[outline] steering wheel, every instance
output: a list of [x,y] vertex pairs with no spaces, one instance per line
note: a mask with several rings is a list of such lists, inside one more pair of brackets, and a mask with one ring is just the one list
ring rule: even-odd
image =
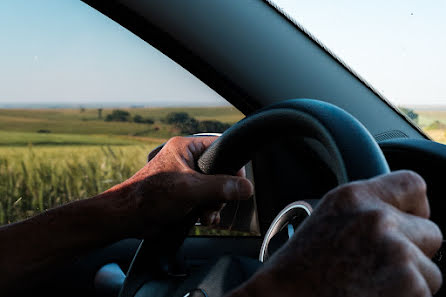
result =
[[[198,167],[204,174],[234,174],[249,161],[254,153],[264,146],[266,141],[270,143],[278,142],[282,139],[293,138],[303,139],[334,171],[339,184],[372,177],[390,172],[387,162],[381,150],[372,136],[360,122],[347,112],[329,103],[310,99],[295,99],[281,102],[263,109],[235,124],[218,138],[205,152],[197,162]],[[143,241],[135,256],[120,294],[121,297],[145,296],[149,297],[160,296],[220,296],[244,281],[260,266],[258,261],[241,257],[224,257],[201,271],[186,278],[178,277],[182,270],[171,263],[178,263],[173,256],[182,243],[189,229],[197,219],[193,215],[180,227],[173,228],[171,233],[163,235],[159,240],[162,244],[154,245],[147,241]],[[271,237],[264,240],[269,241]]]

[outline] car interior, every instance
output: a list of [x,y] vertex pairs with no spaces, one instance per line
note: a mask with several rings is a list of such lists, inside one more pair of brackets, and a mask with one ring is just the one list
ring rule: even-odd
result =
[[[277,7],[265,0],[228,1],[224,0],[205,1],[99,0],[82,0],[87,4],[129,30],[183,67],[214,90],[244,114],[246,118],[228,129],[199,160],[200,171],[208,174],[233,173],[245,164],[248,178],[255,184],[255,194],[252,200],[227,205],[222,214],[222,225],[236,226],[240,233],[221,236],[189,236],[188,231],[195,221],[183,224],[155,242],[136,239],[127,239],[94,251],[58,271],[54,278],[33,289],[32,295],[149,297],[162,296],[222,296],[245,281],[284,244],[327,192],[343,183],[368,178],[394,170],[409,169],[418,172],[427,182],[432,219],[445,234],[442,179],[438,169],[446,166],[446,147],[433,141],[376,90],[299,25],[289,18]],[[444,272],[443,247],[435,257],[436,262]]]

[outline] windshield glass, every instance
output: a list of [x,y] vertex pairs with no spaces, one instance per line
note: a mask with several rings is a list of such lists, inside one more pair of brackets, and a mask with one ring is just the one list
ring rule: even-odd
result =
[[444,72],[446,68],[446,39],[443,31],[446,27],[446,21],[443,14],[446,9],[446,1],[434,0],[428,2],[420,1],[355,1],[351,0],[331,1],[322,1],[272,0],[270,2],[280,8],[293,20],[314,36],[337,56],[381,93],[388,100],[404,112],[435,140],[444,142],[446,126],[446,81]]
[[[109,189],[131,177],[146,164],[148,153],[174,136],[185,136],[198,133],[221,133],[245,116],[204,83],[163,54],[120,25],[80,1],[60,1],[48,0],[32,1],[2,0],[0,7],[0,226],[20,221],[66,203],[94,196]],[[229,204],[221,213],[219,226],[196,226],[191,231],[191,235],[209,235],[236,236],[259,235],[256,204],[252,200]],[[249,166],[246,166],[247,177],[253,179]]]

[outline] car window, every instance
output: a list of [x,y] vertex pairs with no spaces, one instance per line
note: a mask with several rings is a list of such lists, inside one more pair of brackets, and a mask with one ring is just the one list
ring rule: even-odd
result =
[[[80,1],[11,1],[0,2],[0,80],[2,84],[0,91],[0,224],[9,224],[65,203],[97,194],[128,178],[146,163],[149,152],[172,136],[208,132],[222,132],[243,117],[240,112],[202,82],[164,55],[130,32]],[[220,228],[206,228],[198,226],[191,232],[195,235],[250,235],[251,229],[238,230],[228,225]]]

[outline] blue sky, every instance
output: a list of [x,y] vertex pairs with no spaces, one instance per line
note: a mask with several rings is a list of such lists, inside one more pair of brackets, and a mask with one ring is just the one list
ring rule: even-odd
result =
[[[123,28],[78,0],[1,0],[0,8],[0,104],[45,102],[56,103],[99,103],[108,101],[137,103],[158,102],[192,102],[196,104],[222,104],[223,99],[187,72]],[[446,53],[445,22],[446,2],[442,0],[418,1],[413,0],[401,1],[345,1],[318,1],[274,0],[282,7],[393,102],[400,105],[429,104],[446,104]]]
[[192,101],[196,104],[222,104],[224,100],[200,81],[152,47],[122,27],[78,0],[1,0],[0,8],[0,104],[48,102],[53,103],[87,103],[116,102],[147,103],[153,102],[157,104],[170,101],[185,102]]

